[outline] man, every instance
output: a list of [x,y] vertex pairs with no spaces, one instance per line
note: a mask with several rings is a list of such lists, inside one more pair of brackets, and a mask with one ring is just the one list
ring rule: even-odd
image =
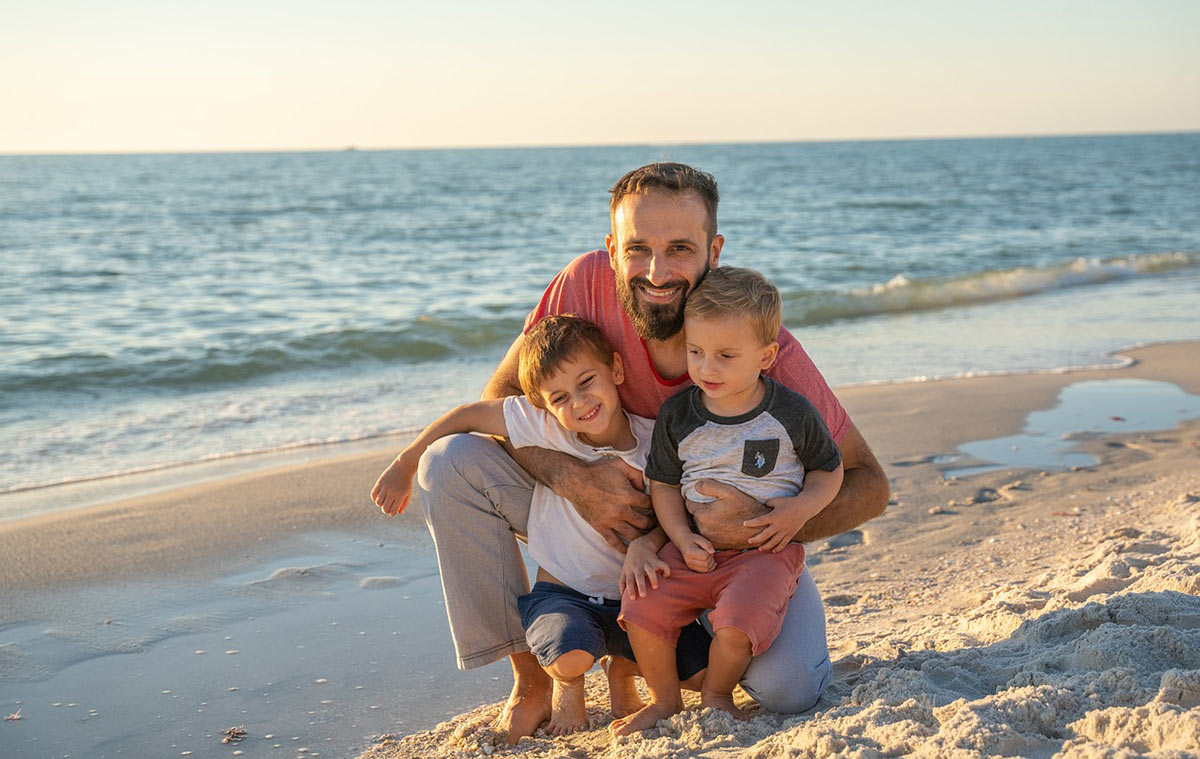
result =
[[[650,527],[649,506],[641,474],[618,459],[586,464],[559,452],[504,448],[483,437],[459,436],[443,439],[423,456],[415,490],[435,541],[451,629],[462,670],[509,656],[514,674],[513,691],[495,726],[513,743],[532,732],[550,715],[551,681],[527,650],[515,599],[529,590],[515,535],[524,535],[534,479],[571,501],[590,524],[614,546],[620,547]],[[654,418],[662,401],[687,385],[686,350],[681,330],[685,297],[718,262],[725,239],[716,232],[717,186],[711,175],[678,163],[657,163],[631,171],[614,186],[610,208],[612,231],[606,238],[606,250],[582,255],[557,275],[526,322],[526,330],[548,313],[575,313],[598,323],[623,359],[627,379],[621,387],[621,403],[632,413]],[[793,336],[781,328],[779,356],[768,375],[805,396],[817,407],[843,453],[845,474],[839,495],[796,534],[793,541],[809,541],[842,533],[884,512],[888,498],[887,478],[859,432]],[[811,708],[831,678],[823,608],[810,572],[804,570],[775,644],[752,662],[741,685],[767,709],[796,713]],[[762,539],[741,523],[768,510],[733,487],[712,483],[702,491],[718,499],[711,504],[687,504],[704,533],[719,547],[752,547]],[[520,393],[516,360],[523,337],[518,336],[484,390],[485,399]]]

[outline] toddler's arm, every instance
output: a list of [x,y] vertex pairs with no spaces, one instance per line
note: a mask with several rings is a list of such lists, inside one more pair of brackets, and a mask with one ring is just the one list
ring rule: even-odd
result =
[[803,490],[795,496],[770,499],[765,504],[772,511],[764,515],[744,522],[744,526],[751,528],[763,528],[760,532],[749,538],[749,544],[758,546],[759,550],[777,552],[783,550],[809,519],[822,511],[838,493],[843,479],[843,465],[839,464],[833,471],[815,469],[805,472]]
[[432,443],[441,438],[452,434],[472,432],[502,436],[507,435],[502,399],[475,402],[457,407],[433,422],[411,443],[405,448],[379,477],[372,490],[370,496],[385,514],[396,515],[404,511],[410,499],[413,479],[421,456]]
[[688,567],[694,571],[701,572],[710,571],[715,565],[713,545],[705,538],[693,532],[688,522],[685,502],[678,486],[651,480],[650,495],[655,514],[667,535],[680,551]]

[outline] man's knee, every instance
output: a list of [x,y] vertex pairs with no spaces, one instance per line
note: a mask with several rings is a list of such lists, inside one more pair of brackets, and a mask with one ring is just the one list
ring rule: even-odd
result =
[[759,672],[753,683],[742,682],[743,687],[763,708],[773,712],[793,714],[803,712],[813,708],[829,684],[832,676],[832,667],[829,659],[825,658],[817,667],[803,667],[789,672],[777,669],[766,672]]
[[438,500],[438,494],[452,493],[464,487],[479,490],[484,483],[472,481],[479,475],[472,471],[471,462],[479,460],[480,456],[490,454],[489,446],[495,449],[496,443],[488,438],[470,434],[454,434],[442,438],[431,444],[420,458],[416,478],[415,496],[427,520],[431,517],[431,506]]

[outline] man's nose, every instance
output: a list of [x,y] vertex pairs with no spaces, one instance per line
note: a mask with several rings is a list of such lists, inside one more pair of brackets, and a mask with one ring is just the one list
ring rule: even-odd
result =
[[669,271],[666,262],[665,255],[660,253],[654,253],[651,257],[647,273],[647,278],[652,285],[658,286],[666,283],[669,278]]

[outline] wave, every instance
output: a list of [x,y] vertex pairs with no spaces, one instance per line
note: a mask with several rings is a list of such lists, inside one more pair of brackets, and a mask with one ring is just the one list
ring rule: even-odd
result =
[[843,319],[929,310],[970,305],[1017,298],[1074,287],[1100,284],[1142,276],[1161,274],[1200,266],[1200,253],[1169,252],[1128,256],[1107,259],[1081,258],[1065,263],[1042,267],[1026,267],[977,273],[951,278],[911,279],[900,274],[884,284],[846,291],[811,291],[784,295],[784,321],[791,325],[816,325]]
[[20,369],[0,374],[0,395],[22,392],[52,393],[71,392],[94,394],[103,389],[197,389],[235,385],[274,375],[299,371],[342,368],[374,362],[411,363],[442,360],[467,355],[507,344],[520,330],[524,321],[514,317],[445,319],[425,315],[407,324],[364,329],[344,329],[290,336],[286,334],[247,334],[223,345],[167,355],[155,354],[148,359],[127,353],[78,353],[50,356],[25,363]]

